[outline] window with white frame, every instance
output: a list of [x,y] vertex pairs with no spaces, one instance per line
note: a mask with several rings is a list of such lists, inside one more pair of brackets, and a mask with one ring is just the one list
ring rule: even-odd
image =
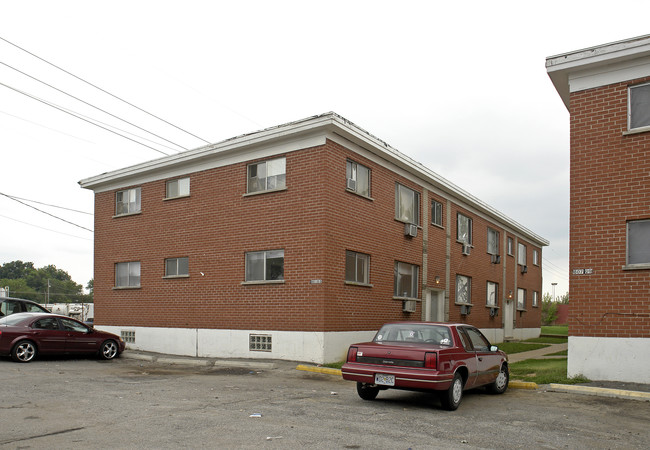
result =
[[411,224],[419,225],[419,203],[420,193],[399,184],[396,184],[396,219]]
[[282,189],[286,188],[286,158],[282,157],[248,165],[248,173],[247,192],[250,193]]
[[141,187],[117,191],[116,194],[116,215],[122,215],[138,213],[141,211]]
[[493,307],[498,307],[498,284],[494,282],[488,281],[487,283],[486,306]]
[[432,200],[432,208],[431,212],[432,222],[434,224],[442,227],[443,225],[443,204],[435,200]]
[[642,264],[646,265],[650,264],[650,219],[630,221],[627,222],[627,265],[631,265]]
[[533,291],[532,306],[532,307],[536,307],[540,306],[538,304],[539,296],[539,292],[535,291]]
[[509,237],[507,239],[507,254],[511,256],[514,256],[514,243],[513,238]]
[[629,95],[628,108],[628,121],[629,129],[631,130],[639,128],[650,127],[650,83],[634,86],[630,86],[628,90]]
[[352,251],[346,251],[346,281],[349,282],[365,284],[369,284],[369,273],[370,257],[369,255]]
[[499,232],[495,230],[488,227],[487,232],[487,253],[493,255],[499,255]]
[[537,266],[539,265],[539,253],[537,249],[533,249],[533,264]]
[[518,287],[517,292],[517,309],[520,310],[525,310],[526,304],[526,290]]
[[173,198],[189,196],[190,194],[190,177],[167,181],[166,186],[166,198],[169,199]]
[[519,265],[525,266],[526,264],[526,247],[523,243],[518,243],[518,248],[517,261]]
[[468,245],[472,245],[472,219],[458,212],[457,217],[457,241],[461,242]]
[[140,262],[123,262],[115,264],[115,287],[125,288],[126,287],[140,287],[140,279],[141,271]]
[[456,275],[456,292],[455,303],[460,304],[471,304],[471,278],[467,276],[461,275]]
[[347,181],[346,188],[363,196],[370,197],[370,169],[358,163],[348,160],[346,166],[346,175]]
[[404,298],[417,298],[418,292],[418,282],[419,266],[401,262],[395,262],[394,273],[394,296]]
[[245,263],[245,282],[264,281],[279,281],[284,280],[284,250],[268,250],[270,251],[247,252]]
[[179,258],[169,258],[165,260],[165,277],[180,277],[189,275],[189,257],[181,257]]

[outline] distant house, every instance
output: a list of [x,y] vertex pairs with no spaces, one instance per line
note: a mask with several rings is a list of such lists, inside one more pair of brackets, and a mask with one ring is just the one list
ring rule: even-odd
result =
[[568,376],[582,374],[591,379],[650,383],[650,36],[642,36],[547,58],[546,63],[548,74],[570,113],[571,154],[570,159],[570,281]]
[[80,186],[95,191],[95,325],[122,334],[132,348],[166,353],[212,357],[268,358],[322,362],[342,360],[350,342],[369,338],[386,321],[421,320],[468,322],[481,328],[494,342],[540,335],[543,248],[549,242],[342,117],[327,113],[82,180]]

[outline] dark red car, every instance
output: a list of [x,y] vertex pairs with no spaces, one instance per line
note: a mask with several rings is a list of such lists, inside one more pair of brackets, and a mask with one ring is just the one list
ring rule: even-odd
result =
[[125,348],[125,343],[119,336],[109,333],[97,330],[69,317],[47,313],[16,313],[0,319],[0,355],[11,356],[16,362],[30,362],[39,354],[59,354],[63,355],[84,354],[96,354],[103,359],[112,359],[118,356]]
[[380,391],[391,388],[418,391],[439,391],[442,406],[449,410],[458,409],[464,390],[484,386],[493,393],[500,394],[506,391],[509,381],[507,355],[491,344],[479,330],[466,324],[457,324],[422,322],[397,322],[383,325],[371,342],[355,344],[349,347],[346,363],[342,366],[342,375],[345,380],[357,381],[357,392],[363,400],[374,400]]

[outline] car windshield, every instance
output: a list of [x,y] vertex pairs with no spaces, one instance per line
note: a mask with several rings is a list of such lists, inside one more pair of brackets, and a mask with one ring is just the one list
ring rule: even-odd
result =
[[14,314],[4,317],[3,316],[0,320],[0,324],[11,326],[15,325],[25,320],[26,318],[24,314]]
[[387,324],[382,327],[373,340],[375,342],[398,342],[421,343],[430,343],[447,346],[452,346],[452,341],[450,331],[448,327],[438,325],[416,324]]

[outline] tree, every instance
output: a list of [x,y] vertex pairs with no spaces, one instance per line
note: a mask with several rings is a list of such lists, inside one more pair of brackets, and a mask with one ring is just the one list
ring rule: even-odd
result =
[[0,279],[15,279],[26,278],[28,274],[35,270],[34,266],[32,262],[23,262],[18,260],[13,262],[4,263],[0,269]]
[[83,294],[83,286],[74,282],[68,273],[51,265],[36,269],[32,262],[13,261],[3,264],[0,270],[0,278],[21,282],[12,287],[13,281],[4,285],[10,286],[11,295],[39,301],[43,301],[49,293],[49,303],[82,302],[92,301],[92,296]]
[[[557,318],[558,309],[557,307],[557,303],[552,301],[552,296],[548,293],[543,295],[542,306],[541,319],[543,325],[550,325],[554,323]],[[567,296],[568,299],[568,293]]]

